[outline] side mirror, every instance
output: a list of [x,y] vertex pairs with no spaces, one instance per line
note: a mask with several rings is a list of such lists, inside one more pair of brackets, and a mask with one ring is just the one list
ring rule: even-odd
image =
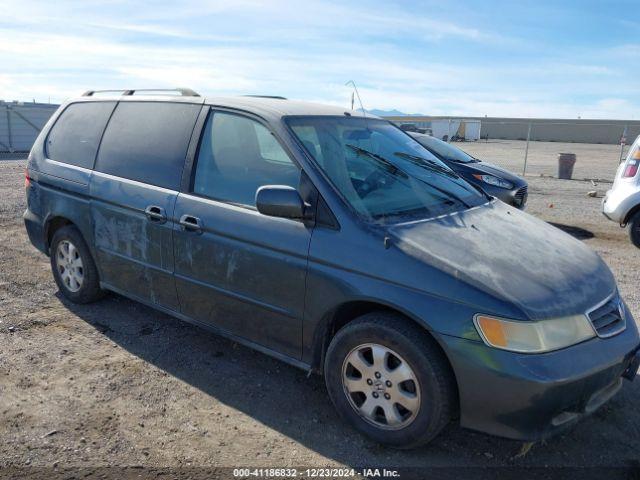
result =
[[305,218],[305,204],[297,190],[289,186],[271,185],[259,187],[256,193],[256,205],[259,212],[265,215],[276,217],[295,219],[301,219]]

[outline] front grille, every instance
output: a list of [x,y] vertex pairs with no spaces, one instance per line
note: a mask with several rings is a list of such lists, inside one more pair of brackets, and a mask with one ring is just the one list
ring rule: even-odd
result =
[[515,194],[515,198],[518,204],[519,205],[523,205],[526,201],[528,190],[528,186],[524,186],[517,190]]
[[588,316],[598,336],[603,337],[609,337],[617,334],[624,330],[626,325],[624,315],[624,307],[620,298],[617,295],[602,305],[589,312]]

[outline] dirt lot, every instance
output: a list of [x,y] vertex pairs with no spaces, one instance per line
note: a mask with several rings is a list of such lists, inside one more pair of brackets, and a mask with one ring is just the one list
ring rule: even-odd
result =
[[[304,372],[115,295],[90,306],[69,305],[58,294],[49,270],[48,259],[29,245],[22,223],[24,162],[0,161],[0,243],[5,251],[0,260],[0,467],[21,466],[87,467],[117,465],[170,466],[363,466],[367,467],[398,466],[640,466],[640,410],[636,407],[640,392],[640,381],[628,383],[609,404],[566,434],[534,446],[526,455],[516,458],[522,444],[451,427],[430,446],[414,451],[396,451],[380,447],[364,438],[336,418],[320,377],[307,378]],[[625,232],[599,214],[600,199],[584,195],[594,187],[588,182],[531,177],[529,212],[548,221],[584,229],[585,242],[600,253],[612,269],[633,313],[640,319],[640,251],[631,247]],[[610,185],[598,184],[601,195]]]
[[[577,158],[573,178],[578,179],[600,179],[612,181],[619,163],[620,145],[591,144],[548,142],[530,142],[527,160],[527,175],[539,176],[541,174],[548,176],[557,176],[557,154],[562,153],[575,153]],[[522,174],[523,170],[526,142],[513,140],[484,140],[475,142],[453,143],[478,158],[504,167],[518,174]],[[628,146],[623,152],[627,152]]]

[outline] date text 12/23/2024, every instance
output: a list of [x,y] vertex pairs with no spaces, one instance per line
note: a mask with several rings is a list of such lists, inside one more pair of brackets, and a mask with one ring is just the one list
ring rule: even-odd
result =
[[399,471],[395,470],[383,468],[364,468],[360,469],[348,468],[306,468],[302,469],[294,468],[237,468],[233,470],[234,478],[242,479],[257,478],[360,478],[396,478],[400,477]]

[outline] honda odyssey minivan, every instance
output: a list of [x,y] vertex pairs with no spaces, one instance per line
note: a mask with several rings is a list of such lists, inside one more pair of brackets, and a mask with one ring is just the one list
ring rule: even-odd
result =
[[406,448],[429,442],[449,423],[513,439],[536,440],[558,432],[597,409],[619,390],[623,378],[634,379],[639,363],[637,326],[618,291],[612,273],[596,254],[575,238],[474,188],[398,127],[377,117],[329,106],[265,97],[203,98],[188,90],[162,96],[132,90],[116,94],[90,92],[60,107],[39,136],[31,152],[26,173],[28,208],[23,216],[31,243],[50,257],[53,275],[62,294],[75,303],[98,301],[109,290],[262,351],[305,370],[324,375],[328,393],[340,416],[360,431],[381,443]]

